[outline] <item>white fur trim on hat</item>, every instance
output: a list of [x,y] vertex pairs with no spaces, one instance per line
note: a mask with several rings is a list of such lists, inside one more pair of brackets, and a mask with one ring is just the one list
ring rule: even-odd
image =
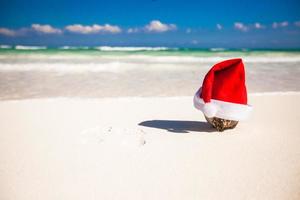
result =
[[196,109],[203,111],[204,115],[210,118],[212,117],[216,117],[224,119],[231,120],[239,121],[244,120],[248,118],[252,110],[252,106],[240,104],[221,101],[219,100],[211,99],[211,102],[207,103],[204,102],[202,98],[200,98],[201,88],[200,89],[195,95],[194,98],[194,105]]
[[202,108],[203,108],[202,110],[205,115],[206,116],[210,118],[214,117],[216,114],[218,110],[218,109],[215,104],[214,104],[210,102],[211,103],[205,103]]

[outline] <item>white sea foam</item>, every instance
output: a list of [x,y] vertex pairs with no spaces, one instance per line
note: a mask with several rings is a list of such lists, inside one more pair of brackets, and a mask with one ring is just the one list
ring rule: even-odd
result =
[[210,48],[210,51],[225,51],[227,49],[223,48]]
[[[62,61],[55,61],[48,60],[48,62],[40,61],[40,60],[32,62],[31,60],[27,60],[27,62],[17,62],[13,63],[9,62],[0,62],[0,71],[50,71],[71,73],[94,72],[103,72],[120,73],[133,70],[170,71],[174,72],[179,71],[193,70],[198,69],[200,73],[200,71],[206,71],[215,62],[209,63],[199,62],[195,61],[191,61],[187,62],[183,60],[178,61],[178,60],[167,61],[167,60],[153,60],[150,61],[146,60],[106,60],[104,61],[100,59],[92,61],[77,59],[77,61],[74,57],[74,60]],[[281,69],[281,67],[287,67],[289,66],[274,63],[269,66],[264,66],[276,73],[279,71],[275,69]],[[260,68],[250,69],[253,72],[259,71]],[[259,65],[253,64],[257,67]],[[290,66],[295,66],[294,64]]]
[[21,50],[36,50],[47,49],[47,47],[45,46],[28,46],[18,45],[14,47],[16,48],[14,49]]
[[[52,54],[52,55],[40,53],[36,53],[34,54],[0,54],[0,60],[4,61],[7,63],[33,63],[37,61],[45,63],[53,62],[72,63],[88,63],[92,62],[95,63],[116,62],[114,61],[123,62],[126,64],[134,63],[147,64],[192,64],[211,63],[211,64],[219,62],[223,60],[235,58],[240,57],[238,56],[232,57],[219,55],[213,56],[184,56],[180,55],[176,56],[170,55],[166,56],[156,55],[128,55],[118,56],[114,55],[88,54]],[[245,63],[285,63],[300,62],[300,54],[293,55],[253,55],[241,56],[241,57]]]
[[[194,56],[161,56],[141,55],[137,55],[119,56],[109,55],[111,56],[106,56],[107,58],[121,60],[127,62],[126,60],[133,61],[139,61],[145,63],[199,63],[215,63],[228,59],[237,58],[241,58],[238,56],[234,57],[224,56],[212,56],[208,57]],[[243,56],[242,58],[244,62],[253,63],[273,63],[294,62],[300,62],[300,55],[294,56],[286,56],[282,55],[284,56]]]
[[117,73],[129,70],[136,68],[137,68],[141,65],[133,64],[128,64],[119,62],[115,61],[117,62],[103,63],[92,63],[78,64],[74,63],[70,64],[66,63],[34,63],[14,64],[0,63],[0,71],[49,71],[74,73],[89,72],[106,72]]
[[85,46],[61,46],[63,47],[59,47],[59,49],[65,50],[69,50],[84,49],[89,49],[89,47]]
[[[119,56],[111,55],[107,56],[75,55],[46,55],[42,54],[34,55],[25,54],[13,55],[4,55],[0,55],[0,70],[21,71],[37,70],[42,71],[66,71],[70,72],[95,71],[103,71],[114,72],[131,70],[135,69],[144,70],[184,70],[190,67],[208,67],[223,60],[229,59],[229,57],[203,57],[181,56],[155,56],[137,55]],[[248,63],[258,64],[260,63],[264,65],[274,63],[272,66],[273,69],[277,68],[282,65],[276,64],[277,63],[300,63],[300,56],[288,57],[243,57],[246,67]]]
[[[227,59],[237,58],[239,57],[219,56],[210,57],[190,56],[145,56],[143,55],[139,56],[133,55],[135,56],[127,56],[130,57],[135,57],[135,58],[150,62],[171,63],[181,63],[185,62],[190,63],[216,63]],[[242,58],[244,62],[253,63],[272,63],[293,62],[300,62],[300,57],[299,55],[297,56],[243,56]]]
[[101,51],[159,51],[168,50],[172,48],[162,47],[118,47],[102,46],[98,46],[100,47],[95,47],[95,49],[97,49]]
[[7,45],[0,45],[0,49],[11,49],[12,47],[13,46]]

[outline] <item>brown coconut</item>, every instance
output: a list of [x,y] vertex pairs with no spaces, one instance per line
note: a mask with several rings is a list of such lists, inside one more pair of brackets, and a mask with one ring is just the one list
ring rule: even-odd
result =
[[213,127],[217,129],[217,131],[221,132],[227,129],[231,129],[235,128],[238,123],[238,121],[222,119],[222,118],[215,117],[209,118],[205,116],[206,119],[208,123],[212,125]]

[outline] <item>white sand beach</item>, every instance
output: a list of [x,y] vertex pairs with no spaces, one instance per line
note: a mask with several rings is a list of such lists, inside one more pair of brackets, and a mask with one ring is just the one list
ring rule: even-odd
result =
[[202,199],[290,199],[300,199],[300,133],[299,129],[300,111],[300,92],[288,92],[286,93],[270,93],[249,95],[249,103],[255,107],[251,117],[248,121],[238,123],[237,128],[220,133],[210,128],[199,111],[193,108],[192,97],[141,97],[91,99],[67,98],[33,99],[4,101],[0,101],[0,199],[7,200],[21,199],[26,200],[41,199],[45,200],[62,199],[80,200],[85,199],[128,199],[132,200],[149,199],[195,200]]
[[167,1],[157,0],[141,1],[127,0],[91,1],[49,0],[37,1],[7,0],[0,3],[0,200],[300,200],[300,0],[252,1]]

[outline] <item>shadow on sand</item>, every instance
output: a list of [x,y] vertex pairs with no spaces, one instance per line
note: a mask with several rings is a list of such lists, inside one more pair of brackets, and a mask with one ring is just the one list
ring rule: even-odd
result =
[[215,129],[205,122],[193,121],[189,121],[171,120],[151,120],[147,121],[144,121],[138,124],[138,125],[148,127],[162,129],[164,129],[171,132],[178,133],[189,133],[190,131],[203,132],[215,132]]

